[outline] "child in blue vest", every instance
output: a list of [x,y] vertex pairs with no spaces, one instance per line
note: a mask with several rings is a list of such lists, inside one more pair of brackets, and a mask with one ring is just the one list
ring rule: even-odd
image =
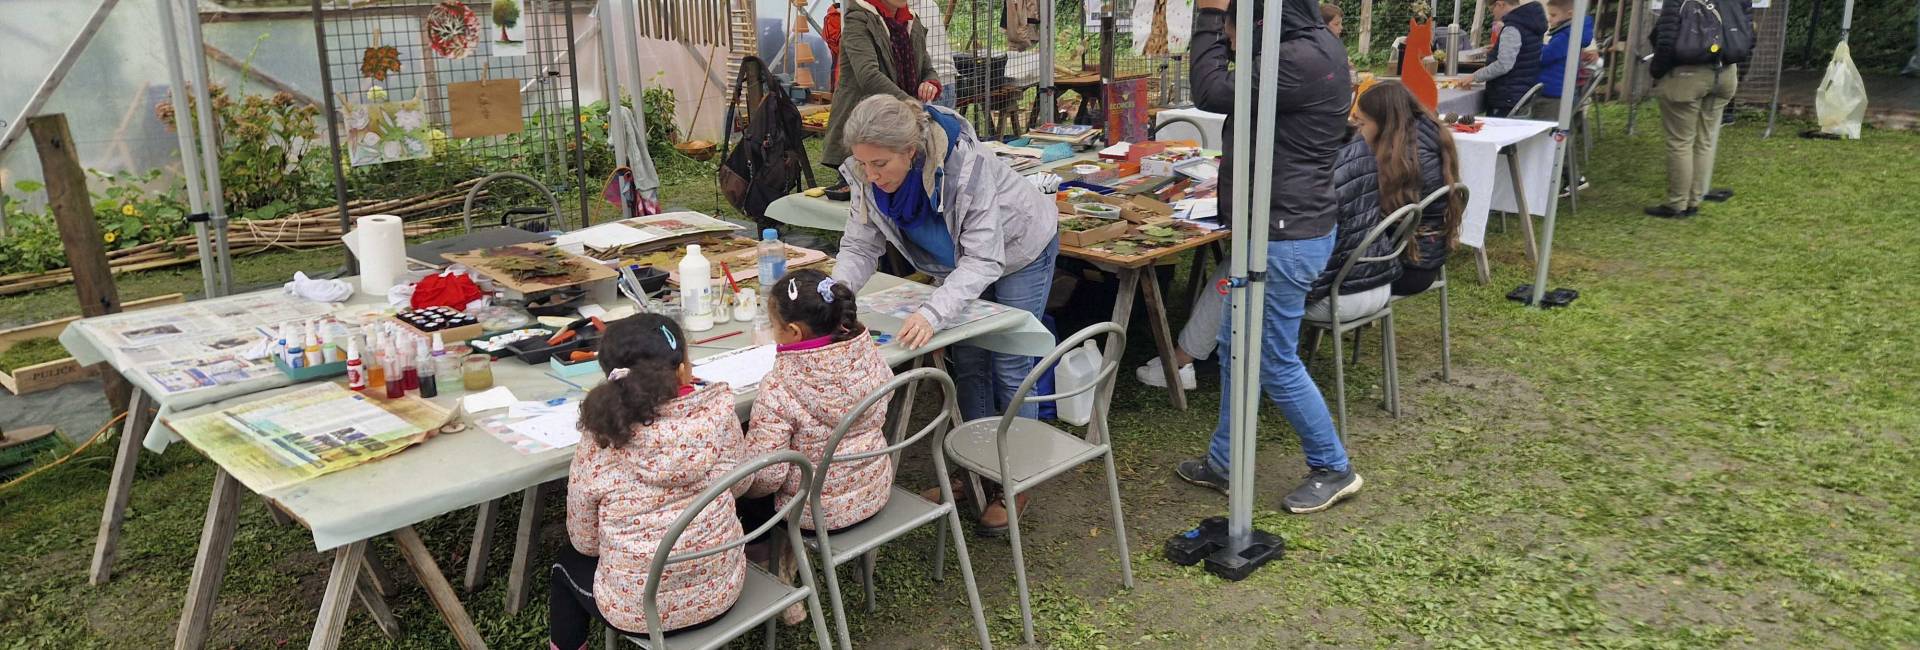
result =
[[1540,73],[1542,39],[1547,27],[1545,13],[1536,0],[1496,0],[1492,5],[1495,22],[1501,27],[1495,32],[1487,64],[1473,74],[1472,81],[1484,84],[1483,113],[1490,116],[1505,117],[1514,111],[1518,102],[1537,81]]

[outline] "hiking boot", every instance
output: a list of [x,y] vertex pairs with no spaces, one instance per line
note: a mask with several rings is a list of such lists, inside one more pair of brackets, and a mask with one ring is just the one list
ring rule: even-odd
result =
[[[970,501],[972,495],[966,483],[963,479],[955,477],[951,479],[950,487],[956,504]],[[928,501],[937,504],[942,503],[942,495],[939,487],[935,486],[919,492],[919,496]]]
[[1675,219],[1682,219],[1691,217],[1697,215],[1697,208],[1688,208],[1684,210],[1676,210],[1670,206],[1662,205],[1658,205],[1645,208],[1644,213],[1650,216],[1662,218]]
[[1183,461],[1176,466],[1176,473],[1182,480],[1194,485],[1215,490],[1223,494],[1227,494],[1229,483],[1228,477],[1214,470],[1207,458],[1197,458]]
[[[1005,503],[1004,493],[1000,498],[993,500],[981,514],[977,522],[977,534],[983,537],[996,537],[1006,534],[1009,527],[1010,518]],[[1016,501],[1017,506],[1021,512],[1026,512],[1028,507],[1029,495],[1020,493]]]
[[[1136,379],[1146,385],[1157,388],[1167,388],[1162,358],[1157,357],[1135,369]],[[1190,363],[1179,368],[1178,375],[1182,390],[1195,390],[1197,386],[1197,378],[1193,364]]]
[[1732,189],[1715,189],[1707,192],[1703,195],[1703,199],[1707,201],[1718,202],[1724,202],[1732,198],[1734,194]]
[[1364,482],[1360,475],[1353,471],[1339,472],[1323,468],[1314,468],[1301,485],[1283,499],[1283,504],[1291,513],[1304,514],[1323,511],[1339,501],[1359,492]]

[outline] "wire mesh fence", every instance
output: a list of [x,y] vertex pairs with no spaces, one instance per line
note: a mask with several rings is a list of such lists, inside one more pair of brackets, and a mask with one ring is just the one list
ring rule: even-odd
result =
[[[337,192],[344,216],[348,200],[392,199],[441,190],[497,172],[512,171],[532,177],[554,191],[569,215],[581,213],[587,201],[571,1],[567,0],[498,0],[490,2],[400,0],[375,4],[350,0],[312,0],[329,134],[339,146]],[[545,205],[528,187],[489,187],[494,207]],[[581,221],[572,216],[554,215],[556,224]]]

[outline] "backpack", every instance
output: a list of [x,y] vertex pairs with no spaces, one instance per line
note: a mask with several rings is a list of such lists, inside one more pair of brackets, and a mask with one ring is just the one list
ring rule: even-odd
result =
[[786,89],[782,88],[762,61],[755,56],[742,59],[725,123],[730,131],[735,123],[734,106],[739,105],[742,88],[751,74],[756,79],[759,102],[749,108],[747,124],[735,148],[730,134],[723,139],[718,180],[720,189],[730,204],[757,222],[764,219],[766,206],[781,197],[813,186],[814,180],[804,145],[801,118]]
[[[1673,63],[1682,65],[1720,63],[1729,64],[1742,63],[1750,59],[1753,45],[1753,37],[1743,16],[1738,16],[1739,20],[1729,21],[1723,20],[1722,8],[1716,2],[1732,2],[1736,0],[1682,0],[1678,8],[1677,28],[1673,48]],[[1740,14],[1737,8],[1731,13]]]

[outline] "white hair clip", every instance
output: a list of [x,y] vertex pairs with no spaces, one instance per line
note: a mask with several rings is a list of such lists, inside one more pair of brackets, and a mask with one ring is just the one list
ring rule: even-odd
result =
[[794,301],[798,299],[799,291],[797,284],[797,279],[791,279],[790,277],[786,294],[790,301]]
[[610,381],[617,381],[624,378],[630,374],[630,370],[625,367],[612,369],[608,374],[606,378]]
[[678,349],[677,341],[669,329],[663,324],[660,329],[668,344],[670,349]]

